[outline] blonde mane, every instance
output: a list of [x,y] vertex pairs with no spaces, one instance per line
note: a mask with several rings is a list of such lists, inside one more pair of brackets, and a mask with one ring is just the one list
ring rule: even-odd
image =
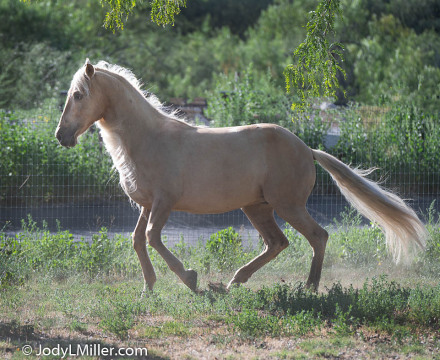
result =
[[[120,138],[116,133],[110,131],[98,123],[103,140],[107,150],[113,159],[114,167],[118,170],[120,177],[120,183],[125,192],[129,194],[136,192],[137,188],[136,175],[136,167],[133,161],[128,155],[123,143]],[[106,72],[122,78],[128,82],[148,103],[152,108],[165,118],[176,120],[189,125],[185,120],[177,115],[176,111],[164,106],[155,95],[147,91],[142,90],[142,82],[128,69],[114,64],[110,64],[104,61],[100,61],[95,67],[96,70]],[[75,74],[71,83],[70,92],[78,90],[82,92],[87,96],[90,95],[89,80],[84,71],[84,68],[80,68]]]
[[[176,120],[184,123],[189,125],[187,121],[184,118],[177,115],[178,110],[174,110],[169,107],[165,106],[157,97],[157,96],[150,92],[142,90],[143,83],[135,76],[131,70],[115,64],[110,64],[104,61],[99,61],[95,68],[98,70],[103,70],[121,77],[125,79],[136,91],[140,93],[147,102],[157,111],[162,115],[168,118]],[[82,81],[87,83],[85,76],[83,76]]]

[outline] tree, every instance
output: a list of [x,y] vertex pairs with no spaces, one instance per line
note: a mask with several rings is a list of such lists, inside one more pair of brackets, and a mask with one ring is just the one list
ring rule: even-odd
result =
[[[342,17],[342,13],[339,0],[320,0],[316,10],[310,12],[310,18],[306,26],[307,32],[306,38],[296,49],[293,54],[295,62],[287,66],[284,71],[287,91],[297,93],[300,101],[293,104],[292,108],[304,109],[307,100],[320,96],[333,97],[339,87],[338,72],[345,76],[345,71],[339,64],[343,59],[343,45],[338,42],[330,43],[328,37],[334,33],[335,21],[337,16]],[[123,29],[125,22],[136,6],[136,0],[100,0],[101,4],[107,4],[110,8],[105,17],[104,26],[112,30]],[[150,0],[151,14],[151,20],[158,25],[163,26],[174,23],[175,16],[180,13],[181,8],[186,6],[186,0]],[[28,3],[33,0],[20,0]]]

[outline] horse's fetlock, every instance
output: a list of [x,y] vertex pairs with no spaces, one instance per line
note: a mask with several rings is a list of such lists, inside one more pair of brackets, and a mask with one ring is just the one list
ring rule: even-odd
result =
[[231,281],[231,283],[246,283],[249,278],[249,277],[245,272],[238,270]]
[[148,282],[146,282],[144,288],[147,287],[148,287],[149,290],[152,291],[155,283],[157,279],[156,280],[156,276],[154,273],[148,280]]
[[289,246],[289,242],[285,237],[280,243],[279,248],[280,246],[280,251],[284,250],[285,249]]

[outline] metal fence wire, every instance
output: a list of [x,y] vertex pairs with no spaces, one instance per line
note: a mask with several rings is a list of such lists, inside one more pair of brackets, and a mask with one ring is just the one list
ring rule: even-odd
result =
[[[112,168],[111,160],[104,147],[97,130],[93,128],[80,138],[79,144],[75,148],[65,149],[58,145],[54,133],[60,114],[58,105],[48,105],[38,112],[9,112],[0,110],[0,231],[13,232],[21,229],[21,223],[30,217],[41,227],[45,227],[52,231],[67,229],[75,235],[87,237],[105,227],[111,232],[128,233],[132,231],[136,223],[139,211],[131,205],[118,184],[119,177]],[[299,116],[287,126],[298,135],[312,148],[320,148],[331,153],[346,163],[364,168],[375,167],[379,168],[372,175],[373,179],[382,181],[382,185],[409,200],[409,204],[423,217],[432,202],[438,199],[440,184],[440,134],[436,116],[423,113],[411,106],[397,107],[381,107],[354,106],[340,109],[318,109],[312,114]],[[232,225],[245,238],[256,238],[257,234],[241,210],[220,214],[196,215],[173,211],[163,232],[170,245],[183,239],[190,244],[207,238],[214,232]],[[317,180],[307,206],[310,213],[321,225],[327,225],[338,219],[347,204],[327,173],[317,165]]]

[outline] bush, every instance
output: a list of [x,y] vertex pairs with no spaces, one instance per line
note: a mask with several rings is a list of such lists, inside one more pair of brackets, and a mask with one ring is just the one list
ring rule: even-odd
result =
[[98,198],[104,194],[115,192],[117,182],[109,183],[112,166],[110,157],[104,154],[105,150],[99,139],[97,131],[90,131],[83,135],[75,148],[67,150],[61,147],[55,137],[54,132],[60,113],[57,105],[53,101],[46,104],[43,109],[23,112],[9,112],[0,110],[0,156],[3,160],[0,164],[0,175],[2,179],[0,190],[0,204],[25,202],[29,205],[35,205],[41,202],[65,201],[71,191],[70,186],[75,185],[77,193],[76,199],[85,198],[89,199]]
[[332,151],[340,157],[343,162],[350,164],[360,164],[364,167],[376,167],[381,169],[381,173],[387,172],[387,179],[385,186],[389,188],[397,188],[402,194],[411,194],[412,192],[430,194],[437,192],[440,186],[440,180],[436,164],[440,163],[440,154],[437,150],[440,137],[440,130],[436,123],[436,116],[425,113],[420,109],[412,105],[396,105],[388,108],[384,107],[379,112],[369,112],[374,116],[378,116],[372,122],[366,121],[368,118],[361,108],[353,107],[344,112],[344,120],[340,121],[341,134],[338,144]]
[[241,236],[231,227],[230,227],[213,234],[212,234],[206,243],[207,262],[213,264],[219,271],[230,271],[237,267],[238,264],[242,257],[243,252]]
[[326,253],[326,266],[343,261],[350,265],[355,266],[377,265],[386,260],[391,260],[387,252],[385,239],[383,233],[379,227],[373,224],[369,226],[362,226],[362,216],[354,209],[350,207],[345,209],[341,214],[342,220],[341,222],[334,220],[337,231],[331,234],[331,240],[328,245]]
[[213,126],[217,127],[234,126],[244,125],[258,123],[274,123],[291,128],[291,121],[290,108],[292,101],[284,92],[284,89],[275,84],[269,72],[264,76],[259,76],[251,63],[245,71],[240,75],[236,73],[228,76],[223,74],[218,75],[216,79],[216,84],[213,90],[209,92],[207,101],[208,105],[206,113],[209,118],[213,119]]
[[99,233],[92,236],[91,242],[84,239],[74,240],[73,235],[68,231],[59,230],[55,233],[51,233],[43,223],[43,229],[39,229],[30,216],[27,221],[22,221],[22,231],[11,237],[0,231],[0,283],[2,287],[24,282],[33,272],[43,272],[47,274],[69,275],[77,273],[92,277],[102,274],[123,274],[127,276],[139,275],[140,265],[133,249],[131,240],[120,236],[110,239],[107,234],[107,230],[103,228]]

